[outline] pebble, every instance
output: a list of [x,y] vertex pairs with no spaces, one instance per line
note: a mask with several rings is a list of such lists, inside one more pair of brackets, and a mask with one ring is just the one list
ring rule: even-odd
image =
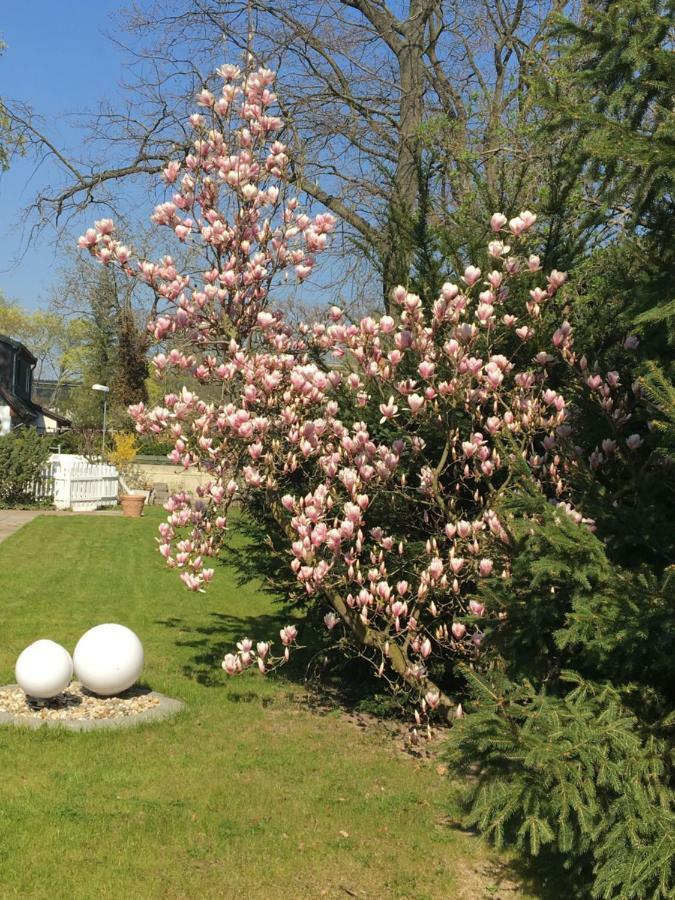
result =
[[126,718],[134,716],[160,704],[159,698],[146,689],[133,687],[118,696],[106,697],[98,696],[88,691],[78,682],[74,682],[63,692],[50,700],[39,700],[27,697],[20,687],[0,689],[0,712],[29,719],[54,720],[93,720]]

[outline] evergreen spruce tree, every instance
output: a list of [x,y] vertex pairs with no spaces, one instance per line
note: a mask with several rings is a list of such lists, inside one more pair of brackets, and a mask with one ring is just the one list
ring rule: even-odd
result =
[[675,31],[672,0],[585,0],[577,20],[561,19],[555,32],[558,43],[559,60],[548,86],[546,102],[551,114],[546,126],[549,133],[574,133],[575,164],[588,168],[595,182],[597,195],[610,201],[615,214],[648,231],[661,243],[665,242],[673,209],[672,183],[675,166],[675,114],[673,108],[673,85],[675,81],[675,62],[671,47]]
[[86,335],[83,352],[82,385],[74,390],[69,402],[68,413],[77,429],[100,429],[102,422],[102,404],[101,395],[91,390],[91,385],[97,383],[110,386],[114,375],[116,351],[116,293],[114,279],[110,271],[104,268],[100,273],[95,286],[88,297],[89,313],[86,317]]
[[98,281],[88,297],[87,336],[84,358],[82,385],[73,395],[70,412],[76,426],[84,429],[101,428],[102,408],[101,395],[91,391],[91,384],[100,383],[110,386],[108,421],[113,429],[117,427],[127,430],[130,426],[126,410],[130,404],[148,400],[146,382],[148,371],[146,355],[148,347],[146,336],[138,325],[131,301],[120,289],[111,270],[102,268]]
[[116,404],[125,410],[128,406],[149,399],[145,382],[148,376],[148,366],[146,356],[147,348],[145,338],[138,328],[133,311],[127,304],[118,313],[116,324],[116,349],[114,371],[111,388],[113,398]]
[[675,578],[671,567],[658,577],[646,569],[632,572],[611,563],[600,540],[523,481],[502,502],[500,519],[508,524],[513,560],[509,577],[489,579],[481,593],[494,617],[485,625],[485,654],[480,669],[463,667],[470,692],[466,718],[456,721],[450,737],[451,764],[476,775],[461,798],[466,824],[479,828],[499,845],[512,844],[541,862],[559,897],[672,898],[675,830],[669,736],[674,720],[671,670],[675,636]]
[[671,464],[675,464],[675,386],[666,376],[663,370],[654,362],[649,362],[645,365],[641,382],[644,390],[654,410],[654,416],[651,423],[653,430],[659,435],[659,443],[658,448]]
[[[539,84],[538,97],[547,111],[541,134],[565,143],[565,184],[586,183],[586,201],[577,211],[587,228],[598,222],[605,222],[605,244],[575,271],[577,284],[589,287],[579,298],[577,306],[588,309],[588,318],[599,316],[598,349],[623,339],[627,328],[639,331],[643,339],[642,357],[659,363],[670,378],[673,373],[668,368],[675,339],[675,311],[672,288],[675,254],[671,235],[675,202],[672,191],[675,178],[675,111],[674,107],[675,59],[672,49],[675,32],[673,0],[585,0],[576,19],[560,18],[552,35],[559,61]],[[569,193],[563,192],[563,202],[568,203]]]
[[[672,558],[672,505],[675,500],[675,468],[670,450],[667,423],[675,420],[673,381],[675,371],[675,301],[672,288],[675,254],[671,233],[675,204],[672,188],[675,178],[675,114],[674,109],[675,59],[672,50],[675,27],[673,0],[584,0],[575,19],[560,18],[551,36],[559,58],[536,94],[547,111],[541,134],[565,145],[564,183],[585,185],[586,205],[577,206],[581,232],[604,222],[604,242],[573,262],[571,282],[563,295],[564,315],[574,324],[576,350],[606,369],[624,368],[624,379],[646,397],[641,424],[649,451],[628,467],[611,467],[588,484],[587,512],[604,524],[610,558],[629,567],[644,561],[661,567]],[[640,339],[630,371],[626,370],[626,336]],[[580,408],[587,437],[593,434],[594,414]],[[562,193],[563,204],[572,194]]]

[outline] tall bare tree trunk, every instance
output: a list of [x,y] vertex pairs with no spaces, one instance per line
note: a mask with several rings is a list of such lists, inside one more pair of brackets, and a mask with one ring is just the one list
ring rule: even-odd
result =
[[420,193],[421,159],[421,129],[424,113],[425,70],[424,61],[424,37],[426,21],[420,2],[411,4],[410,17],[403,27],[405,36],[398,49],[397,56],[400,74],[400,97],[398,147],[396,167],[393,176],[391,198],[389,202],[385,244],[382,249],[382,276],[385,307],[390,303],[392,290],[400,283],[404,284],[408,281],[414,253],[411,231],[414,224]]

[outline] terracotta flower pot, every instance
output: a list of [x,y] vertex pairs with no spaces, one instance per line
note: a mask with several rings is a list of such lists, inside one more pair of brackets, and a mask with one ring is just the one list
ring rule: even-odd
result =
[[143,508],[145,501],[145,493],[140,494],[119,494],[119,501],[122,508],[123,516],[136,518],[141,517]]

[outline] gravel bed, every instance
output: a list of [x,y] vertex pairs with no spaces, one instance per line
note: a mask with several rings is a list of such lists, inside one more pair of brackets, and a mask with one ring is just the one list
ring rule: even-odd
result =
[[7,685],[0,688],[0,723],[15,724],[37,727],[44,725],[60,725],[73,730],[89,730],[102,727],[121,727],[146,721],[164,718],[182,708],[183,704],[148,689],[133,687],[117,696],[105,697],[96,695],[83,688],[79,682],[73,682],[67,689],[56,697],[48,700],[29,699],[18,685]]

